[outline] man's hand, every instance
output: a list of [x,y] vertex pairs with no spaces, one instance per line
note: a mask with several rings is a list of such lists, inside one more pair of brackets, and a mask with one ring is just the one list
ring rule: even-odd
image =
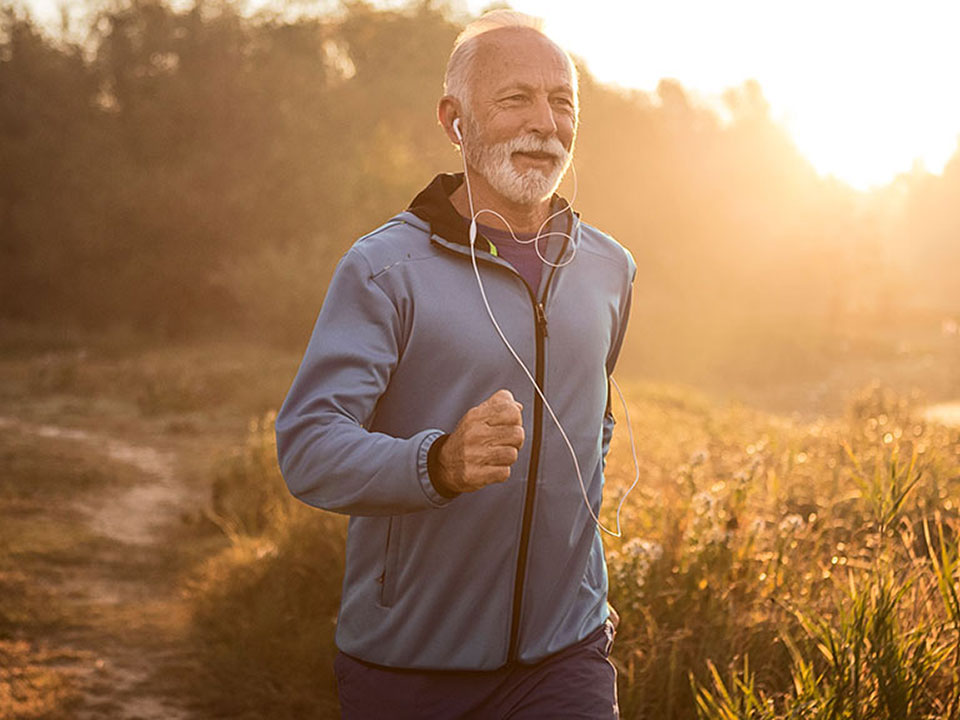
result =
[[465,413],[456,428],[443,445],[438,455],[439,471],[439,482],[444,488],[457,492],[472,492],[494,483],[500,483],[508,480],[511,465],[518,459],[518,452],[524,440],[521,411],[523,406],[515,400],[509,390],[502,389]]

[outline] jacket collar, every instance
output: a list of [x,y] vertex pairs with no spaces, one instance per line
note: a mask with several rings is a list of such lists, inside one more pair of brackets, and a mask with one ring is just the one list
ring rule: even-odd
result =
[[456,244],[469,245],[469,221],[460,215],[448,198],[463,182],[463,173],[440,173],[413,200],[408,209],[412,213],[430,225],[430,232]]
[[[407,210],[429,224],[431,233],[455,244],[469,246],[469,220],[460,215],[448,198],[464,182],[464,174],[460,173],[440,173],[413,200]],[[573,226],[571,214],[563,213],[552,221],[550,230],[559,230],[565,233],[570,233]],[[569,203],[559,195],[554,194],[551,201],[552,208],[557,209],[569,207]]]

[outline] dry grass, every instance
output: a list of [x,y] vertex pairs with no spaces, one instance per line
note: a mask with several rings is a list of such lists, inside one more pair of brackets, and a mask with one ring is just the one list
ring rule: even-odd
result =
[[[952,499],[960,496],[960,432],[925,422],[908,400],[873,386],[849,401],[846,418],[805,423],[735,407],[719,407],[692,392],[661,386],[636,386],[626,390],[641,457],[641,485],[624,509],[625,541],[607,541],[612,601],[623,617],[615,650],[624,718],[748,718],[735,708],[747,706],[728,688],[747,682],[768,712],[755,717],[835,717],[813,709],[833,706],[811,695],[832,681],[823,646],[831,641],[845,653],[857,637],[875,653],[846,663],[844,672],[859,677],[858,718],[888,718],[890,707],[907,707],[909,719],[946,711],[957,684],[955,621],[938,597],[938,583],[955,588],[957,511]],[[271,717],[327,717],[334,702],[329,668],[332,632],[339,591],[343,525],[339,518],[299,506],[286,492],[276,467],[271,415],[252,425],[247,443],[222,469],[215,486],[219,523],[232,540],[230,547],[208,565],[196,586],[196,636],[223,693],[218,701],[251,718],[270,709]],[[634,474],[628,444],[619,434],[608,465],[607,511]],[[944,538],[939,576],[923,529],[925,523]],[[900,689],[900,701],[883,695],[894,681]],[[850,634],[856,617],[861,637]],[[838,684],[834,695],[849,693]]]
[[[842,402],[843,414],[819,418],[811,411],[787,417],[723,403],[676,386],[646,384],[625,387],[640,453],[641,483],[625,507],[625,541],[607,540],[612,600],[623,616],[615,648],[623,714],[629,720],[688,718],[950,717],[958,682],[956,601],[960,433],[926,420],[915,396],[871,386]],[[121,553],[71,515],[72,503],[134,479],[117,466],[105,467],[69,444],[39,446],[0,428],[0,460],[7,471],[0,495],[0,694],[19,704],[13,717],[61,717],[78,703],[108,718],[124,699],[105,687],[100,711],[78,695],[67,665],[95,662],[94,656],[63,660],[64,645],[54,642],[76,612],[55,591],[58,582],[95,558],[111,558],[106,577],[131,591],[165,584],[174,595],[185,572],[183,611],[188,658],[157,669],[167,686],[152,691],[179,695],[201,717],[262,718],[323,718],[336,716],[332,640],[342,573],[344,519],[304,507],[288,495],[277,470],[270,409],[281,400],[300,358],[293,354],[218,344],[149,348],[122,339],[38,338],[28,335],[0,357],[0,415],[79,427],[176,452],[211,489],[153,559]],[[143,627],[144,653],[168,605],[160,603],[138,618],[129,604],[93,613],[104,644],[117,627]],[[634,474],[622,421],[608,463],[607,515]],[[225,446],[236,448],[210,470],[211,460]]]

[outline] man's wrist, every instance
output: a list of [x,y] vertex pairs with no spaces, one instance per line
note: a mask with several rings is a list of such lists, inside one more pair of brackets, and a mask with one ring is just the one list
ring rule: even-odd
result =
[[431,484],[438,494],[445,498],[456,498],[460,493],[449,488],[443,483],[441,477],[442,473],[440,463],[439,455],[442,448],[451,435],[443,434],[435,440],[428,451],[427,466],[429,479]]

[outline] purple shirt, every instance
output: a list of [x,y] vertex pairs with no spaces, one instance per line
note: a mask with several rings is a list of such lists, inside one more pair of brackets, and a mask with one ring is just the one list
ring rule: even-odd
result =
[[[497,255],[511,264],[526,282],[536,296],[539,287],[543,263],[538,255],[534,242],[522,244],[516,241],[509,231],[494,228],[478,223],[478,232],[496,245]],[[515,233],[517,238],[524,241],[533,239],[538,233]]]

